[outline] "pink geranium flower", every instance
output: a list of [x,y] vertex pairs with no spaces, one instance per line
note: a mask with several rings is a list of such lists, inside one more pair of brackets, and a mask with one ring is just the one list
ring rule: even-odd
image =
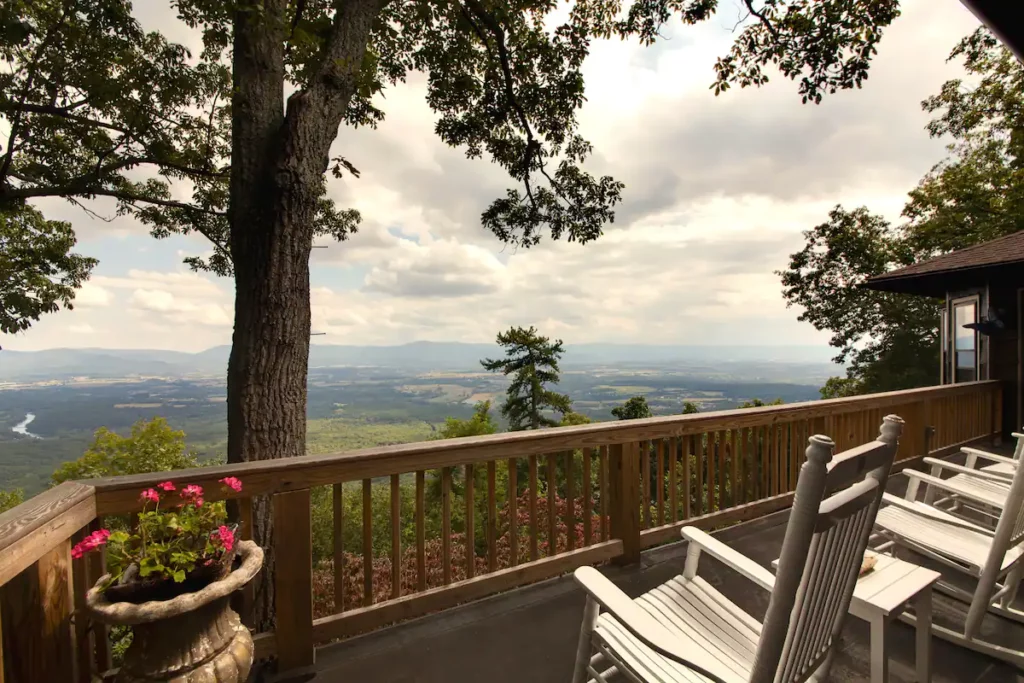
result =
[[225,551],[231,551],[235,543],[234,533],[230,528],[222,524],[217,530],[211,533],[211,538],[221,544]]
[[74,559],[79,559],[87,552],[94,550],[107,543],[111,531],[105,529],[101,529],[90,534],[72,548],[71,554]]
[[182,489],[180,493],[181,498],[186,502],[190,502],[197,507],[201,507],[203,503],[203,491],[202,487],[193,484],[189,484]]
[[162,482],[157,484],[156,488],[157,488],[165,492],[172,492],[177,489],[171,481]]
[[219,481],[229,488],[236,492],[240,492],[242,489],[242,483],[238,478],[234,477],[225,477]]
[[155,489],[151,488],[143,491],[140,496],[140,500],[144,502],[150,501],[155,503],[159,503],[159,494]]

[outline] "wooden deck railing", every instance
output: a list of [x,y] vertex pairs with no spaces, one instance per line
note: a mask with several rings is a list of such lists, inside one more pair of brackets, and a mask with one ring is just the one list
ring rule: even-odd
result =
[[[829,434],[841,449],[873,439],[885,414],[896,413],[907,423],[897,456],[902,466],[916,457],[947,454],[966,444],[992,438],[1001,423],[1001,396],[998,382],[979,382],[834,400],[398,445],[352,452],[175,471],[174,482],[204,485],[208,501],[226,497],[216,481],[228,475],[242,478],[245,487],[238,501],[243,538],[251,535],[253,497],[269,496],[275,529],[274,544],[277,630],[256,636],[258,657],[276,656],[280,670],[312,664],[316,645],[565,573],[577,567],[606,561],[637,563],[642,549],[677,539],[685,523],[713,529],[788,507],[809,434]],[[70,538],[100,524],[104,516],[135,512],[140,490],[168,478],[159,473],[63,484],[0,516],[0,607],[7,681],[83,680],[112,666],[104,629],[70,617],[103,569],[100,557],[70,561]],[[313,529],[332,540],[332,548],[314,549]]]

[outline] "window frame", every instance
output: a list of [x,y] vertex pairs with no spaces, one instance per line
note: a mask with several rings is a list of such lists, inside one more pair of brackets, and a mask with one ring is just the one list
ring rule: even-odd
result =
[[[981,319],[981,295],[977,293],[970,295],[950,299],[948,312],[947,343],[947,353],[949,360],[947,367],[951,384],[962,383],[958,381],[957,374],[958,362],[956,344],[957,330],[956,311],[958,306],[973,304],[975,308],[975,323]],[[980,341],[981,336],[977,330],[972,330],[974,337],[974,381],[979,381],[983,379],[980,374],[981,364],[981,355],[982,351]]]

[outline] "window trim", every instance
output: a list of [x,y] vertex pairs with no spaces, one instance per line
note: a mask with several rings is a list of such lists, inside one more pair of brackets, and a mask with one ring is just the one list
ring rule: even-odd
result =
[[[950,384],[958,384],[957,375],[956,328],[956,309],[958,305],[975,304],[975,322],[979,322],[981,315],[981,297],[980,293],[951,299],[949,303],[948,324],[947,334],[948,338],[947,346],[949,362],[948,367],[950,374]],[[974,338],[974,369],[975,381],[983,379],[980,375],[981,360],[980,335],[977,330],[973,330]]]

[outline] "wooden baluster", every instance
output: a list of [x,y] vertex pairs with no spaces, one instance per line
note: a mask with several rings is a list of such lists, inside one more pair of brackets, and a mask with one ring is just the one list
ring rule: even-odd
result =
[[427,589],[427,580],[425,556],[425,471],[419,469],[416,473],[416,509],[415,513],[416,525],[417,586],[418,590],[422,591]]
[[678,483],[676,474],[680,443],[678,438],[673,437],[669,439],[667,443],[669,460],[668,462],[669,474],[669,494],[670,520],[673,524],[678,521]]
[[748,440],[749,435],[752,430],[749,428],[740,428],[738,432],[739,439],[737,451],[737,455],[740,465],[740,503],[745,504],[751,500],[751,474],[752,470],[748,458],[749,451]]
[[[5,668],[4,664],[5,660],[3,642],[4,639],[3,634],[3,614],[0,610],[0,678],[0,683],[5,683]],[[0,609],[2,611],[2,604],[0,604]],[[0,587],[0,591],[2,591],[2,587]]]
[[334,605],[335,613],[344,612],[344,571],[345,555],[344,548],[343,483],[335,483],[332,488],[333,524],[333,547],[332,551],[333,561]]
[[652,527],[651,520],[650,457],[651,442],[647,441],[642,441],[639,445],[641,461],[640,460],[641,482],[641,496],[642,528],[645,529]]
[[492,460],[487,463],[488,510],[487,529],[488,557],[488,567],[490,572],[497,571],[497,518],[496,495],[496,462]]
[[573,478],[574,452],[570,451],[565,454],[566,506],[565,514],[566,536],[566,551],[572,551],[575,547],[575,521],[574,506],[575,496]]
[[659,526],[666,524],[665,523],[665,439],[659,439],[656,444],[657,452],[657,472],[656,476],[657,490],[657,522]]
[[278,672],[310,666],[316,661],[313,637],[312,566],[312,549],[310,493],[308,489],[275,494],[272,499],[274,528],[280,531],[274,535],[276,564],[274,578]]
[[508,477],[509,495],[508,499],[509,513],[509,534],[510,556],[510,566],[516,566],[518,563],[518,511],[517,460],[509,457],[507,466],[508,468]]
[[71,617],[75,602],[71,577],[70,539],[59,542],[52,550],[41,555],[37,561],[15,576],[0,588],[0,613],[8,625],[0,637],[6,640],[7,661],[1,660],[11,683],[75,680],[74,641],[71,624]]
[[715,503],[715,488],[718,465],[716,433],[712,431],[707,432],[706,455],[707,483],[707,492],[706,511],[710,513],[714,512],[716,508]]
[[[92,657],[93,651],[91,630],[89,626],[89,619],[85,612],[85,597],[93,582],[89,581],[87,560],[84,556],[78,559],[71,559],[72,590],[74,614],[73,620],[75,651],[75,678],[81,683],[90,683],[92,679]],[[83,540],[88,532],[86,527],[76,533],[72,538],[71,543],[76,544]],[[2,642],[2,628],[0,628],[0,669],[3,669]],[[0,671],[0,683],[3,683],[3,675]]]
[[538,486],[538,464],[536,455],[531,455],[528,460],[529,474],[529,506],[530,528],[530,560],[535,561],[539,559],[538,542],[539,533],[538,524],[538,502],[537,498]]
[[609,506],[608,462],[608,446],[601,446],[599,456],[599,480],[600,502],[600,518],[601,522],[600,535],[601,542],[607,541],[610,533]]
[[451,487],[452,479],[450,467],[443,467],[442,472],[442,560],[443,584],[448,586],[451,582]]
[[555,454],[550,454],[546,456],[547,464],[547,494],[548,522],[548,556],[554,556],[557,552],[557,510],[556,506],[557,492],[557,463]]
[[704,489],[705,485],[704,472],[704,439],[702,434],[691,436],[691,443],[695,457],[695,487],[696,491],[694,512],[696,516],[701,516],[704,511]]
[[591,479],[592,475],[592,466],[593,448],[583,448],[582,453],[583,461],[582,466],[583,488],[582,496],[583,507],[582,511],[583,519],[583,526],[584,546],[589,546],[592,542],[592,530],[593,502],[592,483]]
[[727,507],[725,503],[726,499],[726,491],[728,484],[726,475],[728,471],[726,457],[726,430],[721,430],[717,432],[716,441],[716,491],[717,509],[721,510]]
[[363,564],[363,596],[362,605],[367,606],[373,605],[373,562],[372,539],[372,479],[363,479],[362,484],[362,530],[363,536],[362,540]]
[[769,444],[770,490],[770,495],[774,496],[780,493],[779,470],[779,426],[774,424],[769,427]]
[[[112,669],[112,654],[108,626],[98,621],[92,623],[95,671],[99,674]],[[94,582],[106,573],[106,552],[94,552],[86,555],[88,570],[88,575]],[[89,525],[90,533],[103,528],[105,521],[104,517],[99,517]]]
[[730,505],[735,506],[741,503],[740,496],[740,438],[742,433],[742,429],[733,429],[730,433],[730,442],[729,455],[731,486],[730,495]]
[[475,473],[473,464],[465,464],[465,481],[464,487],[465,495],[465,548],[466,578],[473,578],[475,573],[475,534],[474,503]]
[[402,563],[401,542],[401,506],[400,479],[398,474],[391,474],[391,570],[392,588],[391,595],[393,599],[401,596],[401,567]]
[[639,507],[641,494],[639,483],[639,446],[635,441],[627,444],[612,444],[608,449],[610,515],[611,537],[623,541],[623,554],[612,560],[618,564],[639,563],[641,553]]

